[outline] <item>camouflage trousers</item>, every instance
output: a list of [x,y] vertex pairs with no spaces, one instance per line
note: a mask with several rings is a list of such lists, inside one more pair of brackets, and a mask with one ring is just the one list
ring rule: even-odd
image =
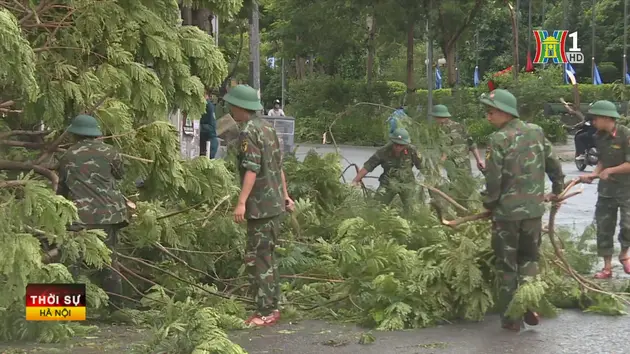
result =
[[612,256],[614,251],[614,237],[617,221],[617,215],[619,210],[620,218],[619,222],[620,230],[618,236],[622,249],[630,247],[630,199],[627,194],[623,193],[619,196],[615,197],[605,197],[599,196],[596,204],[595,213],[595,217],[597,233],[597,252],[600,257]]
[[394,187],[387,185],[382,184],[377,188],[376,193],[376,197],[382,204],[389,205],[397,195],[400,197],[403,207],[403,211],[406,213],[410,213],[414,202],[417,195],[416,191],[415,184],[411,183],[408,185]]
[[496,267],[500,280],[497,307],[501,314],[502,321],[505,323],[510,321],[504,315],[519,285],[523,283],[526,277],[538,275],[539,248],[541,243],[542,217],[523,220],[494,220],[492,228],[492,246],[496,259]]
[[[105,267],[96,274],[96,283],[100,283],[100,285],[106,292],[121,295],[123,294],[122,283],[122,279],[119,273],[108,267]],[[118,261],[117,253],[115,249],[118,243],[118,233],[126,224],[106,224],[104,225],[86,225],[86,229],[99,229],[104,231],[107,236],[105,243],[110,250],[112,250],[111,259],[111,266],[118,270],[117,260]],[[121,298],[108,294],[110,298],[110,302],[119,308],[122,303]],[[79,275],[80,264],[75,264],[69,267],[72,274],[75,278]]]
[[278,309],[278,305],[280,298],[280,292],[279,275],[277,267],[275,263],[274,250],[279,236],[281,216],[261,219],[247,219],[247,226],[248,239],[246,244],[245,263],[250,283],[250,288],[253,293],[258,312],[264,316],[269,315],[273,310]]

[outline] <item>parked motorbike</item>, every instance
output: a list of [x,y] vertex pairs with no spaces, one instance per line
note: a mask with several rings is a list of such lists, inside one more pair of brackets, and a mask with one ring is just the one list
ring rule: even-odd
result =
[[[584,171],[587,166],[596,166],[598,163],[598,153],[596,147],[590,147],[586,152],[583,158],[578,158],[580,154],[577,151],[575,161],[576,166],[579,171]],[[591,123],[587,121],[582,127],[580,127],[576,133],[576,135],[582,133],[591,127]]]

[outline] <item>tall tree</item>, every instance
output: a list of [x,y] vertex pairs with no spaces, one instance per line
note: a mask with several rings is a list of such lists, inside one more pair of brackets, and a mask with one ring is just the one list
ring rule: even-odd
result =
[[448,78],[447,82],[451,86],[456,83],[456,44],[467,28],[469,28],[473,21],[479,14],[484,5],[488,4],[488,0],[443,0],[434,3],[434,15],[438,31],[436,32],[439,43],[446,60],[447,72]]

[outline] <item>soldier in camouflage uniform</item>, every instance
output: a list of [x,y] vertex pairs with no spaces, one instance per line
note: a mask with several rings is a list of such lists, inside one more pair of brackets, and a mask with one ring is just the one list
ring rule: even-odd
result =
[[477,167],[482,171],[485,169],[485,165],[481,158],[476,145],[473,140],[468,134],[464,126],[450,119],[451,115],[446,106],[442,105],[435,105],[432,110],[431,114],[439,125],[442,132],[447,135],[447,140],[444,145],[446,152],[443,154],[442,161],[448,160],[456,166],[463,168],[471,175],[472,171],[469,161],[469,153],[471,151],[477,163]]
[[238,166],[242,183],[242,188],[234,214],[234,221],[239,223],[247,219],[247,230],[248,238],[246,248],[245,260],[255,301],[257,305],[257,312],[245,322],[250,325],[265,326],[275,324],[281,316],[278,307],[280,296],[280,287],[277,266],[274,262],[274,249],[278,239],[281,217],[287,209],[292,211],[294,204],[288,195],[285,176],[282,166],[282,153],[275,129],[256,113],[263,109],[257,91],[247,85],[240,85],[231,89],[224,98],[235,121],[242,125],[242,130],[239,136]]
[[[469,152],[471,152],[476,160],[478,169],[482,172],[485,168],[476,145],[472,139],[468,134],[464,126],[450,119],[451,115],[446,106],[442,105],[435,105],[432,110],[431,115],[437,122],[442,133],[446,137],[442,141],[442,161],[448,177],[452,183],[438,186],[439,189],[445,192],[460,204],[466,206],[470,197],[476,188],[477,184],[473,176],[469,158]],[[432,201],[434,207],[444,211],[448,209],[448,207],[442,198],[429,191]]]
[[[58,172],[60,180],[58,194],[74,202],[77,208],[80,221],[86,229],[102,229],[107,235],[106,244],[112,251],[112,266],[116,267],[116,253],[115,248],[118,241],[118,231],[128,225],[128,213],[125,199],[116,185],[116,180],[122,179],[124,171],[123,162],[121,156],[114,147],[94,138],[102,136],[98,123],[94,117],[87,115],[79,115],[73,121],[67,131],[75,136],[78,141],[68,149],[66,153],[60,159]],[[102,275],[103,287],[106,291],[117,294],[122,294],[122,286],[121,279],[118,273],[106,268]],[[120,303],[120,298],[113,298],[109,301],[115,304]],[[78,269],[75,265],[72,271],[76,277]]]
[[352,182],[353,184],[357,184],[370,172],[380,165],[384,170],[383,174],[379,177],[380,184],[377,190],[377,195],[384,204],[390,204],[396,195],[400,196],[405,212],[409,214],[415,195],[416,197],[417,184],[412,170],[413,166],[420,170],[421,168],[421,157],[417,150],[411,143],[408,132],[402,128],[397,128],[390,136],[390,143],[376,151],[374,155],[367,161]]
[[596,279],[607,279],[612,277],[612,257],[614,250],[614,243],[613,238],[616,226],[618,210],[620,215],[620,230],[618,238],[621,245],[619,259],[623,266],[626,273],[630,274],[630,259],[627,254],[630,243],[630,128],[615,122],[620,116],[614,103],[607,101],[598,101],[592,104],[588,112],[589,116],[593,117],[593,125],[597,128],[596,139],[596,147],[599,154],[599,162],[592,173],[580,176],[581,182],[590,183],[596,178],[600,179],[598,186],[598,198],[595,211],[595,217],[597,229],[597,241],[598,255],[604,258],[604,269],[594,275]]
[[[497,270],[501,277],[497,306],[502,313],[502,328],[519,331],[523,325],[523,319],[516,321],[503,316],[519,284],[538,274],[538,262],[542,228],[542,217],[545,212],[544,202],[545,198],[545,172],[552,182],[552,193],[558,195],[563,190],[564,178],[560,162],[552,152],[552,147],[539,126],[520,121],[516,99],[509,91],[498,89],[481,96],[481,102],[487,106],[487,120],[499,130],[490,136],[486,156],[486,190],[483,194],[483,206],[492,212],[493,230],[492,245],[497,261]],[[526,311],[524,318],[526,324],[535,325],[539,322],[538,315],[532,311]]]

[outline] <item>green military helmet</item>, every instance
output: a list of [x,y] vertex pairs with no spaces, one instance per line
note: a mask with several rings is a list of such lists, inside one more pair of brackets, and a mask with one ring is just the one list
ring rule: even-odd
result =
[[93,137],[98,137],[102,136],[102,132],[100,128],[97,120],[93,117],[85,114],[81,114],[74,118],[71,124],[67,130],[70,134],[71,133],[82,136]]
[[390,141],[395,144],[404,145],[409,145],[411,141],[410,140],[409,134],[407,130],[403,128],[396,128],[390,135]]
[[446,106],[441,104],[439,105],[434,105],[432,109],[431,116],[438,118],[450,118],[451,116]]
[[223,97],[224,101],[231,105],[245,109],[249,111],[259,111],[263,109],[258,93],[255,89],[247,85],[239,85],[234,87]]
[[600,116],[607,117],[615,119],[619,119],[620,117],[617,108],[615,104],[609,101],[605,100],[601,100],[595,102],[591,104],[587,113],[588,115],[595,116]]
[[480,100],[482,104],[492,107],[516,117],[520,117],[517,107],[517,101],[514,95],[508,91],[503,89],[497,89],[487,94],[482,94]]

